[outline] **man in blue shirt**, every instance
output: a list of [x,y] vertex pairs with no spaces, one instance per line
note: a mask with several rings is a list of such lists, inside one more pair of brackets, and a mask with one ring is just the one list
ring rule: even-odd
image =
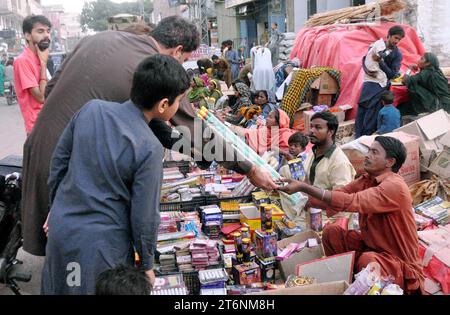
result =
[[[403,56],[397,45],[405,37],[405,32],[401,26],[392,26],[389,30],[386,42],[386,50],[376,55],[365,56],[362,63],[365,75],[362,89],[358,105],[358,110],[355,125],[355,137],[358,138],[363,135],[372,135],[377,129],[377,121],[378,113],[382,107],[381,96],[384,92],[390,88],[390,80],[398,76]],[[379,62],[380,69],[386,74],[387,79],[380,80],[376,73],[369,71],[365,65],[365,58],[373,58],[374,61]]]
[[396,129],[400,127],[400,123],[401,117],[400,112],[397,108],[393,106],[394,97],[394,93],[390,91],[386,91],[381,95],[381,99],[384,106],[379,112],[378,116],[377,129],[377,134],[383,134],[391,132]]

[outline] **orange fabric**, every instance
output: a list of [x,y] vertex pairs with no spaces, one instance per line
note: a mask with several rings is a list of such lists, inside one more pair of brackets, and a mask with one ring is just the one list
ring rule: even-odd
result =
[[34,87],[39,87],[39,85],[41,66],[40,61],[37,55],[31,51],[29,47],[26,47],[22,54],[18,56],[14,62],[14,77],[15,87],[19,104],[25,124],[27,134],[30,134],[37,119],[38,115],[44,105],[35,100],[31,93],[30,89]]
[[[408,187],[400,175],[390,172],[373,178],[366,174],[344,187],[332,192],[332,198],[331,207],[327,208],[327,215],[330,216],[340,211],[359,212],[360,238],[359,248],[361,252],[372,252],[377,255],[366,255],[366,261],[372,259],[381,263],[386,269],[399,279],[395,280],[403,283],[402,288],[409,292],[413,292],[423,287],[424,278],[419,256],[419,242],[412,210],[412,201]],[[330,248],[342,250],[339,244],[343,242],[349,244],[346,233],[343,237],[329,236],[326,242]]]
[[279,124],[279,128],[269,128],[265,126],[258,127],[257,129],[246,129],[245,132],[246,141],[252,149],[256,152],[261,155],[267,151],[275,149],[287,150],[289,146],[288,141],[289,137],[296,132],[296,131],[289,128],[290,120],[288,115],[282,110],[278,109],[280,115]]

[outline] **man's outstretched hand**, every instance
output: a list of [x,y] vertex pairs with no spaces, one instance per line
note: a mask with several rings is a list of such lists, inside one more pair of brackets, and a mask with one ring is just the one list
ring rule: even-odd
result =
[[279,186],[276,189],[280,191],[284,192],[288,194],[292,194],[300,191],[301,188],[303,183],[300,181],[289,179],[282,179],[281,182],[286,183],[287,183],[287,185]]
[[250,180],[251,184],[261,189],[269,191],[277,189],[278,187],[268,172],[255,166],[253,166],[249,173],[247,175],[248,179]]

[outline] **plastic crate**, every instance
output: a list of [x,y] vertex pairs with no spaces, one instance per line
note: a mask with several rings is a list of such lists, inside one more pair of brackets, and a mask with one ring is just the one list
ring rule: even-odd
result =
[[163,167],[166,168],[178,167],[180,171],[183,175],[185,175],[190,172],[190,161],[164,161],[163,163]]
[[160,203],[160,212],[175,211],[183,211],[187,212],[194,211],[198,211],[199,207],[202,206],[206,205],[206,201],[204,196],[200,196],[202,197],[196,197],[194,198],[190,201],[170,202]]

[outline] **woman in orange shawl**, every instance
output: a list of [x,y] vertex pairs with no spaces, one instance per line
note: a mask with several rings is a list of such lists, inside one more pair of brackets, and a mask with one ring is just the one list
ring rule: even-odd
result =
[[288,140],[291,135],[295,133],[295,130],[289,129],[290,121],[289,117],[282,109],[274,109],[269,115],[266,120],[266,126],[261,126],[255,129],[247,129],[235,126],[230,126],[231,129],[240,136],[244,136],[248,145],[256,152],[260,155],[264,154],[266,151],[275,150],[288,150]]

